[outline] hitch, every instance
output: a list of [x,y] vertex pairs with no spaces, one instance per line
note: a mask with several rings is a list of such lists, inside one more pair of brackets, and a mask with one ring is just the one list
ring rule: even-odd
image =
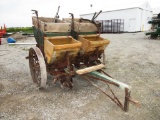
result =
[[[88,81],[95,87],[98,89],[108,97],[115,103],[124,111],[127,112],[129,109],[129,102],[133,103],[132,104],[137,106],[138,107],[140,106],[140,102],[131,98],[131,86],[130,86],[115,79],[114,79],[101,69],[104,68],[104,65],[102,64],[99,65],[98,65],[86,68],[79,70],[76,71],[77,74],[80,75]],[[118,99],[113,91],[109,85],[112,85],[121,89],[125,92],[125,95],[124,102],[122,105],[122,102]],[[93,83],[90,79],[92,79],[100,81],[106,84],[109,89],[109,90],[111,93],[111,95],[108,94],[97,85]]]

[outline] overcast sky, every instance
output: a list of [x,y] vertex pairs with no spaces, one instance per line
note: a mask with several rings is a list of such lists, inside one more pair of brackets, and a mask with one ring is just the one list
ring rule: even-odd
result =
[[[58,7],[59,5],[60,7],[60,9],[59,14],[60,18],[70,17],[71,16],[67,13],[72,13],[76,16],[74,17],[79,17],[79,14],[83,14],[97,12],[101,10],[104,11],[111,9],[115,9],[123,6],[134,4],[137,3],[135,4],[146,2],[143,0],[0,0],[0,26],[3,26],[4,22],[5,23],[7,27],[27,27],[27,26],[31,27],[32,25],[32,21],[31,16],[33,15],[31,11],[33,9],[34,9],[38,10],[39,14],[39,16],[48,17],[54,17],[57,11]],[[160,7],[160,0],[148,0],[149,4],[150,4],[151,8],[155,8]],[[91,5],[92,3],[92,7],[91,9]]]

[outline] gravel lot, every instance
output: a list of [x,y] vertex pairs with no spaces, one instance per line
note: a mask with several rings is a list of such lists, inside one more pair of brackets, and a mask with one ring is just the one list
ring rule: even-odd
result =
[[[110,44],[106,49],[106,57],[107,55],[106,64],[106,72],[115,78],[131,86],[132,86],[132,91],[131,96],[137,100],[141,102],[141,107],[138,108],[130,104],[130,108],[129,112],[123,112],[121,109],[102,93],[89,83],[78,76],[74,80],[74,85],[73,90],[65,91],[61,88],[59,84],[50,85],[48,89],[44,91],[40,91],[32,81],[29,69],[28,62],[25,58],[28,54],[28,49],[33,45],[15,45],[9,46],[8,44],[4,44],[0,46],[0,119],[5,120],[65,120],[160,120],[160,40],[152,40],[146,39],[144,33],[143,32],[139,33],[110,34],[103,34],[101,36],[110,40]],[[124,96],[124,92],[121,90],[113,87],[113,89],[118,96],[123,100]],[[35,42],[34,38],[30,37],[18,42]],[[98,81],[94,83],[99,85],[104,89],[108,90],[106,86]],[[47,79],[52,80],[51,76]]]

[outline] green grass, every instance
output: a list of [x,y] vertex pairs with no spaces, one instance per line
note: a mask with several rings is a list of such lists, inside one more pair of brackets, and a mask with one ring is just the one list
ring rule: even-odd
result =
[[6,31],[9,32],[20,32],[29,33],[33,33],[33,28],[31,27],[14,27],[12,28],[7,28]]

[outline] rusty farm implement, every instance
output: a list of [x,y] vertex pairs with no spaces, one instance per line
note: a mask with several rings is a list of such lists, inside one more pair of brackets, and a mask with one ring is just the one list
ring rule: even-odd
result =
[[[101,91],[120,107],[123,111],[128,111],[129,103],[130,101],[136,105],[140,103],[132,99],[130,95],[131,93],[131,87],[128,85],[110,77],[103,69],[105,68],[105,55],[104,53],[105,49],[110,42],[110,41],[101,37],[98,33],[100,29],[100,23],[95,22],[95,18],[99,15],[101,11],[93,16],[92,20],[90,20],[79,18],[74,18],[74,16],[71,12],[71,18],[65,18],[61,20],[58,17],[58,12],[55,18],[38,17],[38,11],[34,10],[36,16],[32,17],[34,36],[36,40],[37,44],[35,47],[30,48],[29,53],[29,65],[32,78],[35,83],[41,88],[46,88],[47,80],[47,73],[53,75],[53,83],[59,81],[61,87],[65,87],[72,88],[73,86],[73,82],[72,78],[76,75],[81,75],[84,79],[88,81],[94,86]],[[124,103],[120,103],[122,102],[115,96],[115,94],[109,85],[115,86],[123,90],[125,94]],[[93,82],[92,80],[96,80],[104,82],[107,86],[112,95],[108,94]]]

